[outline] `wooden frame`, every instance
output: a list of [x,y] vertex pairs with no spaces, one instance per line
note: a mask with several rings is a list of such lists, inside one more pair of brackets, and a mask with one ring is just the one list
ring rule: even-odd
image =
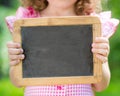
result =
[[[93,76],[80,76],[64,77],[60,77],[36,78],[22,78],[22,60],[19,65],[13,66],[11,68],[11,73],[9,73],[13,75],[12,81],[15,85],[20,86],[28,86],[45,85],[49,85],[72,84],[78,84],[83,83],[81,84],[88,83],[96,83],[100,81],[102,77],[102,65],[100,61],[100,59],[99,61],[93,53],[93,60],[94,64],[93,68],[94,74]],[[21,26],[41,26],[58,25],[83,25],[92,24],[93,26],[93,43],[94,41],[96,36],[101,36],[101,24],[98,18],[97,17],[87,16],[80,16],[75,17],[62,17],[46,18],[31,19],[27,19],[17,20],[14,25],[14,27],[13,38],[14,42],[20,42],[21,44],[21,37],[20,32]]]

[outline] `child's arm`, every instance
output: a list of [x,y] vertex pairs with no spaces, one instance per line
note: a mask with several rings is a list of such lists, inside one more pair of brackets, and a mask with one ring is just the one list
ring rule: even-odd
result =
[[[12,67],[13,66],[14,66],[19,63],[20,63],[20,60],[24,59],[24,55],[21,53],[23,53],[23,49],[22,49],[20,44],[19,43],[15,43],[11,41],[12,42],[9,42],[7,43],[8,51],[10,62],[10,78],[14,85],[17,85],[13,83],[15,82],[12,80],[13,77],[12,72],[13,74]],[[16,86],[19,87],[21,86]]]
[[103,75],[101,76],[103,76],[101,82],[94,84],[92,84],[93,87],[95,91],[101,91],[107,88],[109,84],[110,80],[110,71],[108,63],[108,59],[109,49],[109,40],[107,38],[103,37],[98,37],[98,39],[97,37],[95,41],[92,45],[92,48],[93,46],[92,51],[93,53],[97,55],[95,56],[103,62],[102,67],[102,71]]
[[110,80],[110,74],[108,62],[107,62],[103,64],[102,67],[102,71],[103,75],[101,76],[103,76],[101,82],[95,84],[91,84],[93,85],[93,89],[98,92],[102,91],[108,87]]

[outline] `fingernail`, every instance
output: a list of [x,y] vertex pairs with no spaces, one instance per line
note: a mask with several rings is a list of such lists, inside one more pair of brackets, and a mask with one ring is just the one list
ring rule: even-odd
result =
[[97,44],[93,43],[92,46],[93,47]]
[[23,53],[23,49],[21,49],[21,53]]
[[91,51],[94,52],[94,49],[92,47]]
[[25,56],[23,55],[22,54],[21,59],[24,59]]
[[94,46],[94,43],[92,43],[92,46]]

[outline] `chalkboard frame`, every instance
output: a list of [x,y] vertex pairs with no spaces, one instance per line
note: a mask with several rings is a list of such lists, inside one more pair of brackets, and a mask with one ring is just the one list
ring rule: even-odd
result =
[[[16,66],[12,66],[11,69],[11,73],[13,78],[12,79],[13,84],[17,85],[18,86],[30,86],[47,85],[55,85],[72,84],[82,84],[95,83],[100,82],[100,81],[102,78],[102,62],[96,58],[96,57],[93,53],[93,60],[94,64],[93,65],[93,69],[94,75],[92,76],[81,76],[63,77],[52,77],[32,78],[23,78],[22,73],[22,61],[18,64]],[[34,26],[51,26],[68,25],[85,25],[92,24],[93,34],[93,43],[95,39],[95,37],[100,36],[101,36],[101,24],[99,18],[94,16],[72,16],[70,17],[54,17],[46,18],[48,17],[36,18],[23,19],[17,20],[15,21],[14,26],[13,39],[14,42],[18,42],[21,43],[21,37],[20,30],[21,32],[21,27]]]

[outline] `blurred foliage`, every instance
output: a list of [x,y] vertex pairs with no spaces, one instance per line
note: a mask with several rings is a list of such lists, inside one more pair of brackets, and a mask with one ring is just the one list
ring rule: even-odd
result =
[[120,5],[120,0],[108,0],[108,7],[113,13],[113,17],[119,18],[120,20],[120,9],[119,11],[120,8],[119,3]]
[[[119,24],[115,34],[110,38],[110,49],[111,47],[109,58],[110,67],[112,72],[112,76],[113,76],[112,80],[119,80],[120,78],[120,73],[119,75],[120,71],[119,72],[120,64],[120,24]],[[112,12],[112,17],[120,19],[120,9],[119,11],[120,7],[119,5],[120,1],[120,0],[109,0],[108,2],[108,6],[109,8]]]
[[[10,40],[12,40],[11,35],[5,23],[5,17],[12,14],[14,15],[15,13],[15,11],[19,5],[18,0],[0,0],[0,96],[23,96],[23,89],[19,89],[13,86],[8,78],[9,66],[8,61],[8,55],[6,46],[6,42]],[[119,93],[120,85],[120,81],[119,83],[120,77],[120,69],[119,71],[120,65],[120,24],[117,29],[115,34],[110,38],[110,44],[111,50],[110,48],[109,62],[111,71],[112,79],[111,77],[111,82],[109,86],[105,91],[99,93],[95,93],[98,95],[96,96],[120,96],[120,91]],[[112,17],[120,19],[120,0],[101,0],[103,1],[102,3],[103,7],[103,11],[107,10],[111,10],[112,12]],[[9,1],[9,5],[8,3]],[[6,91],[7,89],[7,93]]]
[[10,40],[11,40],[11,35],[6,25],[5,18],[7,16],[13,14],[15,14],[15,11],[19,5],[18,0],[13,1],[15,0],[6,0],[8,1],[4,0],[0,0],[0,50],[3,50],[1,51],[0,52],[0,77],[4,76],[8,76],[8,66],[9,68],[8,63],[8,55],[6,46],[6,42]]
[[18,0],[0,0],[0,5],[11,8],[15,8],[19,6]]
[[1,83],[0,86],[0,96],[23,96],[23,91],[24,89],[23,88],[19,89],[12,85],[8,78],[5,78],[1,80],[0,83]]
[[11,9],[1,6],[0,7],[0,11],[1,9],[0,14],[0,30],[1,28],[0,35],[0,50],[3,50],[1,51],[0,52],[0,66],[3,77],[4,76],[8,74],[8,57],[7,53],[6,42],[11,39],[10,32],[9,33],[7,26],[6,28],[5,17],[9,14],[13,14],[13,10],[12,12]]

